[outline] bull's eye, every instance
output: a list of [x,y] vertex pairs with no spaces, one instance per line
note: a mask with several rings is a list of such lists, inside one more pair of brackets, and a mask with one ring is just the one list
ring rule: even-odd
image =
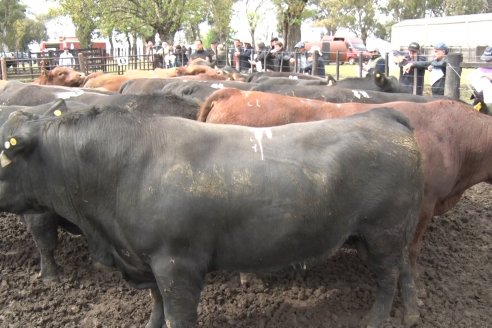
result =
[[58,109],[54,111],[53,114],[58,117],[59,116],[61,116],[62,112]]
[[9,141],[11,146],[15,146],[17,143],[16,139],[15,138],[11,138]]

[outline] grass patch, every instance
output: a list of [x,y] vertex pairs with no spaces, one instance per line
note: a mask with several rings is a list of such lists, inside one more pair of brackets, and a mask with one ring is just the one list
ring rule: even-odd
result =
[[[460,100],[465,102],[470,103],[471,90],[468,86],[470,74],[474,71],[474,69],[464,68],[461,73],[460,96]],[[345,64],[339,66],[339,79],[350,77],[359,77],[359,65],[357,64],[355,65]],[[431,95],[431,87],[429,83],[429,75],[430,74],[426,73],[424,79],[424,95]],[[326,74],[330,74],[336,78],[336,65],[326,65],[325,70]],[[399,68],[393,64],[390,68],[390,76],[394,76],[395,78],[399,78]]]

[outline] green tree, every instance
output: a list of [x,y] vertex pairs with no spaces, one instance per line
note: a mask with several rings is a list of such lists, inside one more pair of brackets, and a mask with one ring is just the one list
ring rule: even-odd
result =
[[301,38],[301,24],[305,18],[304,13],[308,0],[272,0],[277,9],[277,17],[284,41],[284,45],[287,50],[292,50],[294,46]]
[[25,6],[21,4],[19,0],[0,0],[0,45],[6,46],[10,50],[15,49],[18,37],[17,33],[18,33],[16,26],[17,26],[17,21],[25,18]]
[[313,3],[318,9],[313,16],[314,25],[320,27],[324,27],[328,35],[335,35],[338,29],[340,24],[339,19],[339,13],[338,11],[341,6],[341,2],[338,0],[318,0]]
[[383,13],[387,14],[391,17],[392,21],[396,23],[408,19],[416,19],[428,17],[439,17],[443,16],[444,12],[443,1],[437,0],[388,0],[385,6],[381,8]]
[[110,30],[142,36],[146,39],[151,37],[157,33],[162,41],[172,42],[175,34],[188,21],[190,26],[194,28],[202,21],[204,20],[208,11],[205,2],[198,0],[114,0],[100,1],[78,0],[58,0],[64,12],[68,14],[72,19],[77,28],[82,30],[83,34],[90,35],[89,31],[99,28],[103,32],[108,34]]
[[483,13],[488,13],[492,12],[492,0],[443,0],[443,10],[446,15],[463,15]]
[[232,12],[233,0],[209,0],[209,13],[208,20],[211,27],[212,34],[217,38],[219,42],[225,42],[228,40],[230,33],[230,25],[232,16]]
[[316,24],[319,26],[323,26],[327,29],[328,33],[333,35],[339,28],[345,28],[354,33],[356,36],[361,38],[365,43],[368,36],[374,34],[387,35],[384,29],[384,25],[378,22],[376,18],[379,12],[378,1],[354,0],[345,0],[341,1],[333,0],[317,0],[315,4],[320,8],[325,8],[318,12]]
[[34,20],[26,18],[25,19],[17,20],[15,24],[16,35],[17,37],[15,47],[14,49],[28,51],[28,45],[36,40],[38,42],[47,38],[48,37],[45,25],[45,21],[38,19]]

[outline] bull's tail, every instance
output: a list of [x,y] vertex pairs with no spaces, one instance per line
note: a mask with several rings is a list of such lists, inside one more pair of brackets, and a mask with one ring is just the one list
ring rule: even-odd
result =
[[209,97],[207,97],[201,106],[198,112],[197,117],[197,121],[206,122],[209,115],[214,106],[215,102],[220,100],[229,98],[233,95],[242,92],[238,89],[232,88],[226,88],[215,91]]
[[197,121],[204,122],[206,122],[206,119],[208,115],[212,109],[215,101],[214,97],[211,97],[215,94],[213,94],[207,98],[206,99],[202,105],[201,105],[197,115]]

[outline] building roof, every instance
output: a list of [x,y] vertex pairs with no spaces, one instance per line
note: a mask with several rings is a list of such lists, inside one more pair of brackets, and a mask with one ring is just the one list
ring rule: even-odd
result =
[[392,47],[397,50],[408,45],[412,42],[418,42],[421,46],[428,47],[438,42],[443,42],[447,45],[453,47],[472,47],[492,45],[492,35],[487,31],[492,31],[492,12],[486,14],[464,15],[441,17],[435,17],[420,19],[411,19],[402,21],[392,26],[391,41]]

